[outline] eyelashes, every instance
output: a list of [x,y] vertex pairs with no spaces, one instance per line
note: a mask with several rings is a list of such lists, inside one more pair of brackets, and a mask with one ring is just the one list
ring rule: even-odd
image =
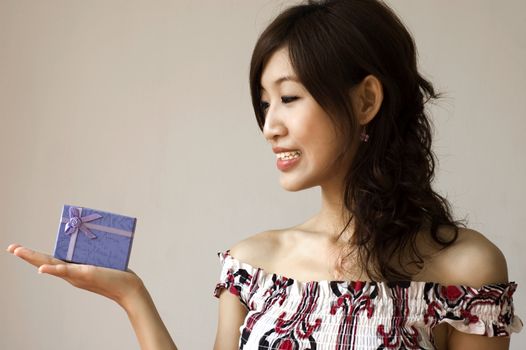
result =
[[282,102],[285,103],[289,103],[299,98],[295,96],[283,96],[282,98]]
[[[284,104],[290,103],[298,99],[298,97],[296,96],[283,96],[281,99],[282,103],[286,103]],[[265,112],[268,108],[270,105],[270,104],[264,101],[261,101],[260,103],[260,107],[263,112]]]

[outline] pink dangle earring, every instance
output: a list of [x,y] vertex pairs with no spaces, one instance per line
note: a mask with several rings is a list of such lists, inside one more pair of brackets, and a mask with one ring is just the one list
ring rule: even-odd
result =
[[360,140],[363,142],[367,142],[369,138],[369,134],[366,133],[366,128],[364,127],[362,131],[360,136]]

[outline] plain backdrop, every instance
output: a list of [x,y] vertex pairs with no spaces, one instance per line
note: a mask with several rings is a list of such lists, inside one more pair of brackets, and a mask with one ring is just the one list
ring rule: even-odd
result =
[[[215,337],[218,303],[212,294],[221,270],[217,254],[240,240],[260,231],[297,224],[316,213],[320,204],[319,187],[295,193],[280,188],[274,155],[258,129],[249,99],[248,76],[250,56],[259,32],[284,8],[297,1],[245,0],[141,0],[0,0],[0,245],[5,248],[14,241],[52,254],[62,204],[72,204],[138,217],[130,266],[146,283],[169,330],[181,349],[211,349]],[[481,232],[498,245],[507,258],[510,278],[520,284],[515,296],[516,313],[526,318],[525,230],[526,126],[524,99],[526,80],[526,2],[519,0],[494,1],[388,0],[413,34],[417,44],[420,70],[447,97],[428,108],[435,127],[434,149],[439,159],[434,188],[451,201],[457,218],[468,217],[470,227]],[[33,267],[6,253],[0,254],[0,349],[139,349],[125,313],[115,303],[77,288],[49,275],[39,275]],[[512,336],[512,350],[526,348],[526,332]]]

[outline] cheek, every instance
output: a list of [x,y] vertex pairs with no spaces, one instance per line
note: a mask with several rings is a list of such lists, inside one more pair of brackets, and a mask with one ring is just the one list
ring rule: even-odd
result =
[[313,153],[314,160],[319,168],[324,169],[328,171],[333,168],[336,162],[341,151],[341,146],[340,144],[331,131],[326,129],[324,133],[316,140],[313,146],[313,151],[316,153]]
[[294,143],[301,148],[309,147],[316,133],[316,124],[311,122],[308,118],[297,118],[289,123],[288,127]]
[[296,111],[298,117],[293,119],[290,125],[290,131],[294,131],[294,138],[298,146],[302,148],[307,158],[312,162],[321,165],[331,165],[336,158],[340,146],[331,120],[327,114],[317,105],[313,103],[309,103],[304,105]]

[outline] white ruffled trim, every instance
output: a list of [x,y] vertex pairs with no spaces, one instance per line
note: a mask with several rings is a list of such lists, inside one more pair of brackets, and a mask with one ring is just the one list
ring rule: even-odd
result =
[[464,333],[480,335],[495,336],[493,333],[493,326],[496,322],[500,327],[504,327],[508,334],[517,333],[521,331],[523,327],[523,323],[519,316],[514,315],[511,325],[507,325],[500,322],[479,320],[477,322],[466,324],[464,320],[456,320],[445,318],[441,322],[447,323],[453,327],[457,330]]

